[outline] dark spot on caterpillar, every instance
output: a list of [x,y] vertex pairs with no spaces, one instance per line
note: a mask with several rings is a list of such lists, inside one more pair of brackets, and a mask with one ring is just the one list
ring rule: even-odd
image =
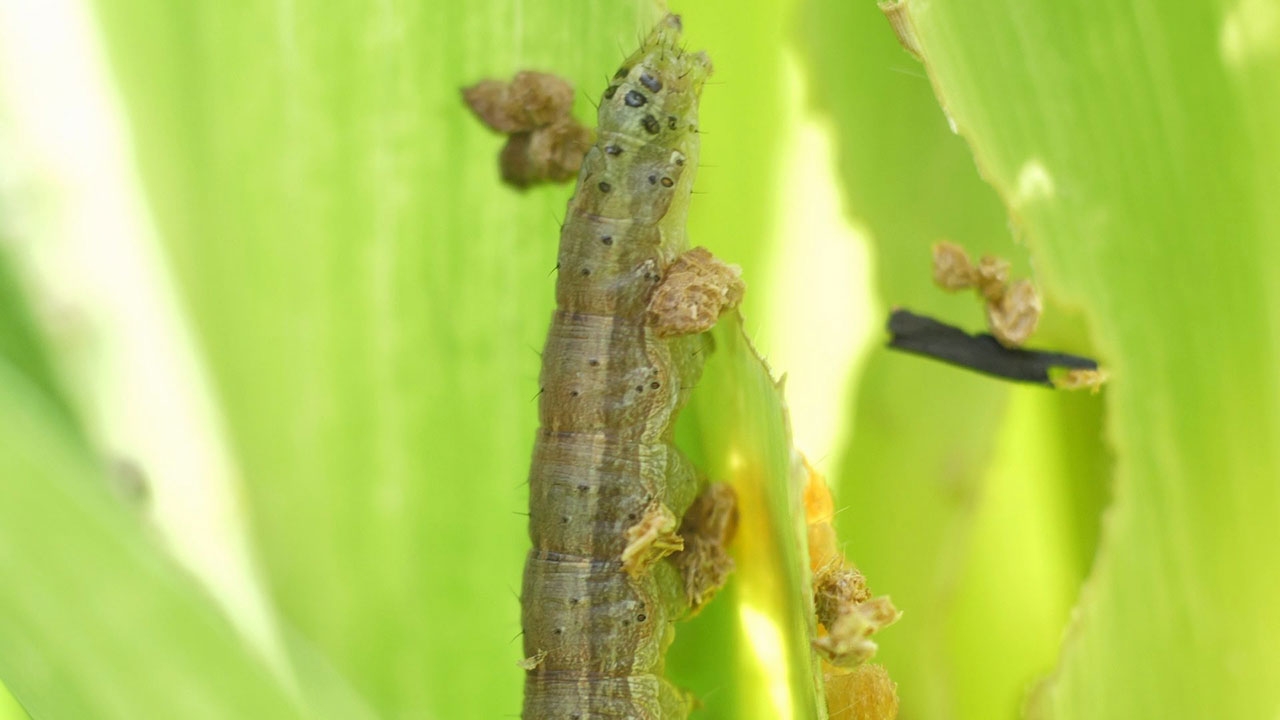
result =
[[644,622],[647,618],[646,614],[641,613],[636,616],[636,620],[639,622]]
[[651,389],[659,389],[661,386],[659,382],[655,381],[650,384]]
[[657,183],[658,179],[656,175],[657,174],[652,174],[648,176],[648,180],[651,185]]
[[630,107],[640,107],[646,104],[647,98],[641,93],[635,90],[630,90],[624,98],[625,104]]
[[658,134],[661,128],[659,123],[655,117],[650,114],[646,114],[642,121],[642,125],[647,132],[654,135]]
[[660,275],[656,273],[652,275],[652,279],[655,283],[661,280],[661,275]]
[[573,397],[578,397],[580,393],[579,392],[578,390],[574,390],[570,392],[570,396]]
[[561,519],[562,524],[568,524],[570,520],[571,519],[567,516],[562,516]]
[[563,634],[563,630],[565,630],[561,627],[556,627],[553,631],[555,635],[559,635]]
[[674,181],[669,177],[663,177],[661,181],[662,186],[668,188],[672,187],[674,185]]
[[635,390],[639,393],[642,393],[644,389],[644,385],[637,385]]
[[684,157],[681,156],[676,158],[675,162],[677,166],[682,166],[686,163]]
[[599,361],[600,360],[593,358],[588,361],[589,366],[595,367],[599,365]]
[[602,237],[601,236],[601,241],[605,246],[612,245],[613,241],[612,236],[607,235]]
[[627,517],[628,521],[634,521],[638,518],[637,517],[636,513],[629,513]]
[[676,116],[668,116],[668,125],[669,129],[674,130],[677,128],[678,121]]
[[656,93],[662,90],[663,85],[660,79],[655,77],[646,71],[643,71],[639,77],[639,82],[652,92]]
[[575,597],[569,599],[569,603],[571,606],[575,606],[579,604],[582,600],[579,598]]
[[607,182],[602,181],[598,185],[599,190],[604,193],[608,193],[612,190],[612,186]]
[[631,68],[625,66],[621,66],[614,76],[614,79],[618,79],[625,78],[630,72]]
[[589,486],[584,484],[578,484],[577,489],[581,492],[586,492],[589,490]]
[[619,146],[614,144],[610,144],[605,147],[604,150],[608,155],[613,156],[618,156],[623,153],[623,149]]
[[618,90],[618,86],[612,85],[605,90],[603,95],[605,99],[612,99]]
[[589,268],[588,268],[583,267],[581,271],[581,275],[584,276],[589,276],[591,272]]

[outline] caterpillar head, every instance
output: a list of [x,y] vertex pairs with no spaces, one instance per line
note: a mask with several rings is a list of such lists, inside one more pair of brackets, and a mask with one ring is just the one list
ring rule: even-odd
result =
[[712,69],[710,60],[704,52],[689,53],[680,46],[681,24],[679,16],[670,13],[652,30],[639,49],[624,62],[605,91],[599,109],[600,128],[617,129],[642,140],[672,147],[681,145],[683,138],[697,132],[697,107],[701,90]]

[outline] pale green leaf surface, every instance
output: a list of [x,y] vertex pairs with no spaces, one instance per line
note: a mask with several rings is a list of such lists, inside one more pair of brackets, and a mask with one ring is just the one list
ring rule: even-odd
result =
[[0,720],[27,720],[29,716],[9,691],[7,687],[0,685]]
[[12,365],[15,371],[37,386],[56,408],[58,412],[70,418],[71,413],[49,360],[48,351],[41,340],[26,297],[12,266],[12,259],[8,254],[0,253],[0,358]]
[[[983,478],[983,497],[974,510],[967,561],[946,614],[945,649],[952,694],[951,716],[961,718],[986,719],[1019,717],[1027,693],[1031,686],[1051,670],[1056,660],[1061,634],[1093,557],[1100,508],[1105,498],[1106,456],[1098,451],[1098,437],[1076,437],[1097,428],[1102,403],[1087,394],[1053,393],[1036,387],[1019,387],[1010,392],[1009,404],[996,437],[994,452]],[[885,643],[894,641],[886,632]]]
[[737,564],[725,592],[717,597],[708,612],[733,613],[727,621],[728,644],[701,644],[676,648],[673,677],[680,678],[680,669],[700,662],[714,664],[720,682],[730,686],[705,694],[703,717],[754,719],[794,718],[801,720],[826,716],[810,642],[814,625],[800,486],[793,474],[791,436],[781,391],[743,333],[741,315],[726,316],[712,333],[715,345],[680,427],[693,458],[712,480],[730,482],[737,493],[741,523],[731,549]]
[[743,303],[743,314],[752,330],[765,317],[772,290],[768,285],[772,269],[766,265],[779,207],[779,176],[783,143],[790,128],[783,66],[785,44],[790,28],[794,0],[701,0],[672,7],[683,17],[689,47],[707,50],[715,70],[703,92],[699,121],[701,146],[698,176],[690,209],[689,234],[691,245],[705,245],[726,261],[740,266],[749,288]]
[[[535,413],[537,355],[551,304],[557,223],[568,189],[559,188],[518,195],[497,183],[496,154],[501,143],[463,111],[456,90],[479,79],[533,67],[569,76],[580,89],[579,117],[593,115],[588,103],[655,13],[649,5],[561,2],[530,6],[501,2],[461,6],[390,3],[375,11],[356,3],[282,3],[247,9],[202,2],[184,8],[143,0],[99,4],[137,133],[148,187],[207,348],[247,474],[252,510],[276,595],[289,616],[383,712],[492,715],[515,710],[519,698],[518,585],[524,545],[524,487]],[[766,11],[779,18],[783,8],[762,2],[725,24],[713,7],[688,8],[689,46],[709,50],[732,92],[708,91],[702,120],[710,138],[702,160],[729,158],[752,170],[724,167],[690,234],[733,261],[757,265],[779,139],[769,119],[782,96],[776,59],[783,23],[753,23]],[[765,73],[749,60],[771,50],[774,58]],[[705,166],[699,186],[715,184],[714,168]]]
[[[1035,671],[999,650],[999,642],[956,643],[953,623],[965,615],[972,622],[1011,625],[1008,608],[1030,603],[1012,579],[1012,590],[974,613],[954,606],[977,581],[968,563],[1019,539],[1026,525],[983,528],[994,514],[982,511],[994,488],[985,480],[996,435],[1002,424],[1009,390],[1001,383],[915,358],[874,350],[859,381],[851,439],[835,477],[839,503],[846,508],[836,518],[850,558],[865,572],[874,591],[891,595],[905,617],[879,637],[879,659],[899,684],[903,718],[983,717],[958,712],[964,690],[958,684],[977,654],[1018,680],[991,694],[997,704],[1012,707]],[[799,36],[809,68],[813,103],[834,120],[839,139],[841,175],[850,212],[864,225],[874,244],[875,282],[884,307],[901,305],[975,329],[982,327],[982,306],[971,296],[949,296],[932,285],[929,247],[941,238],[957,241],[973,254],[992,253],[1013,260],[1015,276],[1027,274],[1026,250],[1012,243],[1005,214],[995,194],[977,178],[968,148],[950,130],[919,64],[901,49],[874,3],[809,3]],[[1052,652],[1056,635],[1039,639],[1043,651]],[[1049,601],[1060,607],[1070,596]]]
[[419,3],[291,2],[244,4],[112,0],[98,5],[126,97],[150,195],[208,356],[245,474],[252,519],[275,595],[286,617],[387,717],[495,717],[518,711],[521,678],[518,592],[527,539],[524,485],[536,419],[538,356],[552,304],[557,230],[569,189],[560,187],[521,194],[500,185],[495,162],[502,140],[481,127],[460,103],[461,86],[532,67],[566,75],[580,88],[580,117],[652,13],[629,3]]
[[[890,594],[905,616],[878,637],[878,658],[898,684],[903,718],[946,718],[952,704],[944,647],[946,615],[969,533],[972,508],[1008,391],[995,383],[920,360],[874,351],[858,383],[851,438],[832,480],[841,507],[835,523],[851,560],[865,573],[873,592]],[[882,302],[955,319],[977,317],[977,305],[944,296],[931,286],[928,248],[939,238],[948,237],[973,250],[1011,254],[1003,217],[995,198],[972,176],[972,165],[961,142],[950,134],[918,66],[900,50],[873,4],[809,4],[800,38],[815,38],[807,53],[814,103],[832,116],[840,136],[840,171],[851,213],[865,226],[874,244],[875,279]]]
[[1050,288],[1077,301],[1086,310],[1105,364],[1112,370],[1108,422],[1118,461],[1116,499],[1107,516],[1099,558],[1067,637],[1057,674],[1035,699],[1038,717],[1271,717],[1280,707],[1280,649],[1274,644],[1280,561],[1280,401],[1275,340],[1280,314],[1275,291],[1280,214],[1273,192],[1280,183],[1280,17],[1273,3],[1210,1],[1169,4],[1020,4],[1001,0],[911,4],[915,23],[942,100],[968,140],[983,171],[1015,213]]
[[[838,473],[838,526],[850,557],[866,574],[874,591],[891,595],[905,617],[879,637],[879,657],[900,685],[902,718],[985,718],[1013,716],[1030,682],[1048,670],[1066,612],[1091,561],[1106,483],[1106,456],[1099,439],[1099,403],[1032,390],[1016,411],[1006,409],[1010,390],[1000,382],[923,360],[874,350],[858,383],[852,435]],[[932,286],[929,247],[943,237],[962,244],[974,257],[988,252],[1013,261],[1015,278],[1031,272],[1026,248],[1016,245],[997,195],[977,176],[970,150],[950,129],[921,66],[900,47],[875,3],[811,3],[806,6],[799,39],[809,67],[813,103],[834,121],[839,140],[841,177],[850,211],[867,230],[873,244],[877,292],[885,308],[900,305],[976,330],[983,327],[983,308],[971,294],[951,296]],[[1088,349],[1076,317],[1050,295],[1041,327],[1032,344],[1084,352]],[[1019,437],[1016,425],[1032,420],[1053,428]],[[1046,584],[1026,583],[1020,569],[1033,569]]]
[[[515,710],[518,702],[518,585],[526,541],[523,515],[539,348],[552,301],[551,271],[566,187],[518,195],[499,185],[494,163],[500,143],[462,110],[458,87],[531,67],[567,75],[585,97],[595,97],[618,60],[656,13],[647,5],[549,4],[387,5],[377,14],[354,4],[293,3],[234,9],[211,3],[183,7],[133,0],[100,5],[140,145],[147,184],[210,356],[248,478],[252,510],[275,592],[287,614],[383,712],[493,715]],[[725,137],[708,155],[733,156],[732,146],[751,147],[739,159],[750,168],[770,167],[777,142],[766,102],[781,102],[776,64],[737,83],[721,105],[709,91],[703,123]],[[694,210],[717,232],[695,232],[695,241],[721,249],[713,237],[733,231],[729,259],[748,262],[768,225],[770,184],[745,184],[732,167],[724,169],[717,210]],[[745,38],[704,8],[689,9],[689,46],[706,47],[723,69],[777,44],[781,23],[765,24]],[[740,123],[745,107],[755,111],[755,122]],[[582,99],[580,118],[594,114]]]
[[107,481],[64,418],[35,387],[6,363],[0,365],[0,579],[0,678],[36,719],[169,717],[200,718],[255,717],[300,717],[293,699],[198,586],[154,545],[141,521],[108,493]]

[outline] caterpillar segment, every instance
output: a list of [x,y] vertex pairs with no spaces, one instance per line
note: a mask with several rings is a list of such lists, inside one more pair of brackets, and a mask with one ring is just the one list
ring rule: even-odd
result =
[[[530,549],[521,590],[525,678],[524,720],[583,720],[598,718],[678,719],[687,717],[690,700],[663,677],[664,655],[674,636],[673,623],[690,609],[689,573],[673,560],[686,547],[680,520],[707,484],[672,443],[674,420],[701,372],[703,339],[697,326],[674,333],[657,331],[664,310],[650,305],[687,247],[685,222],[698,154],[697,115],[699,95],[712,66],[704,53],[685,53],[679,46],[680,18],[668,15],[616,73],[600,100],[596,144],[587,151],[561,234],[557,302],[543,356],[539,402],[540,427],[530,472]],[[692,294],[675,312],[715,317],[732,301],[733,292]],[[706,547],[705,538],[690,538],[692,546]]]

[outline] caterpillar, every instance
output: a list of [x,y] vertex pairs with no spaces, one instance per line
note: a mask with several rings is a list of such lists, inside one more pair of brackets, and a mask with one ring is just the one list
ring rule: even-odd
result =
[[586,153],[561,232],[555,310],[543,355],[538,431],[530,471],[529,529],[533,547],[527,557],[521,594],[525,676],[524,720],[608,718],[679,719],[687,716],[690,700],[663,676],[663,659],[674,634],[673,621],[707,601],[732,567],[725,548],[736,525],[734,495],[725,484],[708,485],[672,443],[673,423],[702,369],[703,332],[740,299],[744,288],[737,271],[701,248],[687,250],[685,221],[698,154],[697,115],[700,92],[712,66],[704,53],[686,53],[678,46],[682,28],[677,15],[664,18],[614,75],[599,104],[597,141]]

